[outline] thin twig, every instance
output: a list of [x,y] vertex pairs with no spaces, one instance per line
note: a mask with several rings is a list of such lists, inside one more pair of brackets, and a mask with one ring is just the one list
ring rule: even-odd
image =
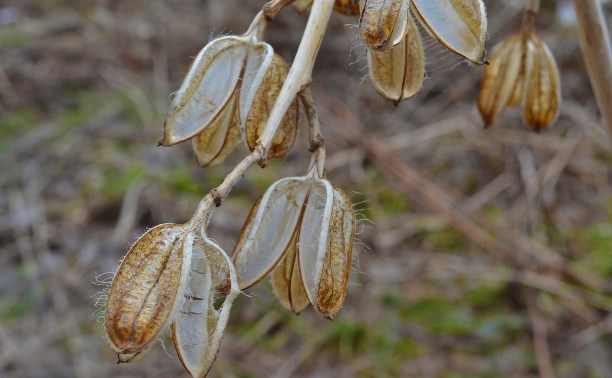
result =
[[574,0],[574,6],[579,28],[580,42],[585,63],[592,87],[604,122],[607,126],[612,137],[612,85],[612,50],[610,36],[604,16],[601,7],[601,2],[596,0]]
[[534,349],[539,372],[541,378],[554,378],[555,376],[551,358],[550,349],[548,344],[547,335],[548,334],[546,321],[540,314],[538,310],[536,301],[534,297],[536,293],[532,291],[526,292],[527,300],[527,307],[532,328]]
[[307,86],[299,95],[303,105],[309,125],[309,141],[310,143],[309,150],[312,154],[311,167],[317,166],[319,177],[323,177],[324,173],[324,168],[326,155],[324,143],[324,139],[321,132],[319,117],[314,104],[311,93],[309,88]]

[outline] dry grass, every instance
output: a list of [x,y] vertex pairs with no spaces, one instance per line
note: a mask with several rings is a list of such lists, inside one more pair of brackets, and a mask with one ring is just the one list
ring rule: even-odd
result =
[[[538,135],[525,130],[516,111],[508,111],[492,129],[484,131],[474,104],[481,68],[470,68],[447,54],[428,59],[430,77],[420,95],[396,107],[380,98],[363,78],[363,59],[355,45],[355,19],[335,15],[315,69],[313,90],[329,151],[328,177],[350,192],[361,211],[360,244],[347,302],[336,320],[330,323],[309,310],[297,317],[280,308],[265,282],[238,300],[212,376],[243,377],[452,377],[529,376],[612,377],[612,186],[612,157],[609,140],[601,123],[581,57],[575,27],[561,23],[558,15],[568,1],[545,1],[538,28],[555,55],[561,68],[564,105],[556,126]],[[93,306],[101,287],[92,283],[98,274],[113,271],[135,236],[158,223],[187,221],[201,196],[220,181],[245,151],[240,151],[221,167],[198,169],[187,145],[171,149],[155,148],[171,92],[176,88],[191,58],[211,36],[244,30],[263,1],[81,1],[7,0],[0,5],[0,213],[0,377],[161,377],[185,375],[168,340],[138,364],[118,365],[102,337]],[[307,146],[301,141],[288,157],[263,170],[256,166],[216,212],[210,234],[229,250],[252,202],[275,179],[304,172],[308,162]],[[288,9],[269,32],[274,48],[290,61],[306,18]],[[514,30],[520,21],[518,10],[501,1],[489,1],[491,46]]]

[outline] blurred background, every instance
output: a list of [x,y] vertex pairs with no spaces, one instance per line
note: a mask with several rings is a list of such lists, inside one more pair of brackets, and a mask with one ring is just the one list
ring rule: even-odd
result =
[[[358,238],[347,303],[331,323],[309,309],[295,317],[276,301],[266,280],[237,299],[212,377],[612,377],[612,149],[600,118],[582,59],[571,1],[544,1],[537,26],[539,35],[551,47],[561,71],[563,104],[556,126],[537,134],[524,128],[519,110],[507,110],[499,122],[486,131],[474,104],[483,67],[471,67],[441,48],[425,33],[428,77],[420,94],[396,107],[379,97],[368,81],[364,52],[356,36],[356,18],[334,14],[315,69],[313,89],[328,149],[327,176],[350,194],[359,213]],[[242,33],[265,1],[223,0],[1,0],[0,9],[0,377],[186,377],[168,338],[138,363],[117,365],[99,324],[101,290],[132,242],[147,229],[161,223],[188,221],[202,196],[217,185],[247,151],[242,146],[222,166],[198,168],[188,143],[170,148],[156,147],[170,99],[193,58],[208,40],[226,33]],[[254,166],[215,213],[210,234],[229,252],[252,202],[275,180],[304,173],[309,159],[304,126],[291,154],[264,169]],[[308,16],[288,7],[270,27],[266,39],[291,63]],[[519,29],[522,1],[488,1],[490,47]],[[606,17],[611,20],[612,4],[605,2]],[[381,142],[364,144],[359,139]]]

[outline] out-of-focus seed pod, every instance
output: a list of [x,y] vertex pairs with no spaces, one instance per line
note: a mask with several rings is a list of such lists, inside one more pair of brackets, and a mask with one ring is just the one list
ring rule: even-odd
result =
[[487,30],[486,9],[483,0],[411,0],[411,8],[422,23],[431,34],[450,50],[464,57],[475,64],[483,64]]
[[142,357],[148,349],[169,327],[178,309],[182,303],[182,293],[187,281],[187,274],[191,257],[188,250],[183,249],[185,237],[185,226],[175,224],[162,224],[151,229],[140,238],[130,250],[119,267],[110,289],[104,317],[105,333],[113,351],[117,354],[120,362],[130,362]]
[[292,239],[289,243],[285,256],[272,273],[271,280],[273,290],[280,303],[289,310],[297,314],[304,310],[310,303],[303,284],[299,268],[299,264],[297,252],[297,232],[294,232]]
[[559,113],[561,98],[559,72],[554,58],[548,47],[539,38],[535,33],[531,33],[528,40],[525,65],[528,69],[526,71],[524,94],[522,106],[523,108],[523,119],[526,125],[535,131],[539,131],[547,127],[555,121]]
[[313,3],[314,0],[296,0],[292,3],[296,10],[301,13],[309,11],[312,7]]
[[351,16],[355,16],[360,14],[359,4],[357,0],[336,0],[334,6],[334,10],[342,14]]
[[[250,150],[253,151],[259,138],[265,127],[270,113],[279,94],[289,71],[289,68],[283,59],[277,54],[275,54],[272,62],[259,86],[251,104],[250,108],[242,108],[240,114],[244,116],[246,114],[243,127],[245,131],[245,140]],[[267,158],[275,158],[282,157],[291,150],[296,136],[299,118],[299,106],[297,97],[288,110],[283,119],[267,152]]]
[[242,134],[240,126],[236,118],[235,110],[237,109],[237,98],[234,98],[228,105],[228,111],[223,112],[210,126],[203,131],[192,138],[192,146],[199,165],[203,167],[220,163],[231,153],[236,145],[240,142]]
[[415,23],[412,18],[408,18],[408,26],[403,39],[399,44],[388,50],[382,51],[368,50],[368,61],[370,75],[372,82],[378,93],[384,97],[397,103],[402,100],[409,98],[415,95],[421,87],[425,76],[425,58],[421,39]]
[[[183,305],[173,326],[173,337],[177,354],[183,365],[193,377],[203,377],[207,375],[216,357],[229,317],[230,310],[235,299],[239,293],[236,274],[235,270],[231,261],[224,251],[214,242],[206,236],[202,237],[191,235],[185,242],[185,248],[191,248],[191,266]],[[228,295],[223,298],[222,304],[215,306],[215,302],[224,296],[219,292],[226,284],[229,277],[230,291]]]
[[310,175],[305,177],[294,177],[281,180],[271,186],[252,209],[242,229],[232,255],[238,276],[239,287],[243,289],[254,285],[273,271],[272,280],[276,295],[284,306],[298,313],[310,302],[316,310],[328,318],[333,318],[344,302],[350,269],[355,217],[348,197],[327,180]]
[[409,0],[360,0],[361,13],[359,23],[359,31],[361,38],[368,48],[375,50],[383,50],[397,45],[402,39],[406,31],[409,15],[408,10]]
[[525,45],[523,35],[519,33],[501,42],[494,50],[490,58],[490,64],[485,67],[478,97],[478,105],[481,115],[485,121],[486,126],[495,122],[507,106],[518,105],[522,98],[522,91],[523,60],[525,53]]
[[251,86],[257,88],[273,58],[273,49],[268,44],[256,41],[253,37],[249,36],[226,36],[212,41],[203,48],[193,62],[181,86],[173,100],[166,117],[164,129],[164,136],[159,144],[169,146],[187,140],[200,133],[212,125],[219,125],[218,119],[229,116],[225,113],[232,111],[231,105],[238,95],[240,88],[240,99],[241,105],[248,106],[253,97],[248,96]]

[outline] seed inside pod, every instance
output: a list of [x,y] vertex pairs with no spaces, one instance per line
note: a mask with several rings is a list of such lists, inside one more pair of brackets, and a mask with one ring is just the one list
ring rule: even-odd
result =
[[417,17],[429,32],[445,46],[452,51],[464,57],[475,64],[483,64],[487,30],[486,9],[483,0],[411,0],[411,8]]
[[485,67],[478,97],[478,106],[481,114],[487,126],[495,122],[506,107],[514,104],[518,104],[522,98],[522,76],[524,76],[523,61],[525,53],[525,44],[522,34],[519,33],[500,43],[494,50],[490,58],[490,64]]
[[523,103],[523,118],[526,125],[534,131],[539,131],[547,127],[555,121],[559,113],[561,98],[559,72],[554,57],[546,44],[539,39],[535,33],[531,33],[527,45],[528,51],[525,64],[528,68],[527,74],[525,78],[525,83]]
[[404,35],[406,30],[408,17],[408,8],[409,0],[360,0],[361,14],[359,22],[359,31],[361,38],[368,48],[375,50],[381,50],[389,48],[399,43]]
[[297,251],[297,239],[298,233],[296,229],[286,251],[285,256],[272,273],[271,280],[273,291],[280,303],[286,308],[294,313],[298,314],[306,308],[310,302],[309,301],[302,282],[299,266]]
[[[228,36],[214,40],[204,47],[193,62],[181,86],[173,100],[166,117],[164,128],[164,137],[159,143],[167,147],[189,139],[203,131],[211,125],[216,124],[219,118],[228,117],[227,112],[231,112],[231,104],[238,95],[238,90],[242,88],[245,93],[251,93],[248,87],[253,86],[257,87],[272,60],[273,50],[268,44],[253,40],[251,36]],[[240,101],[247,107],[252,99],[248,97],[241,97]]]
[[417,27],[412,18],[408,18],[408,26],[402,41],[397,45],[390,49],[385,51],[368,50],[368,59],[370,76],[373,84],[379,94],[388,99],[397,103],[402,100],[409,98],[415,95],[421,87],[425,76],[425,61],[422,43]]
[[[185,298],[182,308],[173,326],[173,337],[177,354],[183,365],[193,377],[203,377],[207,375],[216,357],[229,317],[229,312],[235,299],[239,293],[236,278],[236,274],[230,259],[226,254],[217,244],[207,237],[192,236],[184,242],[192,246],[191,268],[189,274],[189,280],[184,294]],[[228,277],[230,282],[230,292],[226,297],[219,292],[226,284]],[[222,304],[215,306],[217,300],[222,300]]]
[[[267,120],[279,94],[289,71],[289,68],[283,59],[276,53],[274,58],[267,72],[259,86],[244,121],[245,139],[250,150],[253,151],[260,136],[266,126]],[[299,106],[297,97],[289,108],[283,119],[267,152],[267,158],[276,158],[281,157],[290,151],[294,143],[297,131],[299,116]],[[240,113],[243,115],[246,111]]]
[[185,226],[175,224],[162,224],[151,229],[140,238],[129,251],[119,268],[109,291],[104,320],[106,337],[121,362],[130,362],[143,356],[148,349],[169,327],[182,301],[179,299],[186,284],[191,251],[182,249],[185,238]]

